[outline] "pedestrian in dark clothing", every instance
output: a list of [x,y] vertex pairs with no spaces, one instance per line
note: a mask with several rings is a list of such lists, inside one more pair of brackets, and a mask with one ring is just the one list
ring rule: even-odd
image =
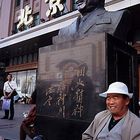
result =
[[27,135],[31,138],[33,139],[36,135],[35,131],[34,122],[35,124],[36,114],[36,90],[35,90],[32,95],[31,98],[31,99],[30,103],[33,104],[34,104],[30,111],[28,115],[23,121],[20,127],[20,140],[25,140]]

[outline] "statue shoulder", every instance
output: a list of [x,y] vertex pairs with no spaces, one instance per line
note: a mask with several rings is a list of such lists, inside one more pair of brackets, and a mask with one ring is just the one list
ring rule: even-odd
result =
[[131,13],[127,10],[119,10],[121,11],[108,12],[112,15],[110,16],[113,23],[115,29],[113,35],[121,39],[122,40],[127,40],[128,33],[131,28],[131,21],[132,23],[131,17]]
[[58,36],[63,38],[64,36],[66,38],[71,36],[72,38],[78,30],[79,22],[80,17],[77,17],[70,25],[63,28],[59,30],[59,32]]
[[131,15],[130,11],[126,10],[122,10],[118,11],[105,11],[113,18],[119,18],[130,17]]

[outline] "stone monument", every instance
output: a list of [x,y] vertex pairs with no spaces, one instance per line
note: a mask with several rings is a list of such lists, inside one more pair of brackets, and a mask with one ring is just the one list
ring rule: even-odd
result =
[[[109,12],[104,9],[104,0],[78,0],[77,2],[79,10],[81,14],[72,24],[60,30],[58,35],[53,38],[53,44],[48,46],[42,47],[39,49],[38,82],[37,90],[38,94],[37,101],[37,124],[39,132],[44,134],[48,139],[55,140],[80,140],[83,132],[87,127],[92,120],[95,114],[105,109],[104,100],[101,99],[98,94],[105,90],[107,84],[114,80],[118,80],[122,75],[122,68],[121,72],[116,74],[116,70],[122,66],[122,60],[117,63],[118,61],[114,55],[125,55],[121,52],[117,51],[125,48],[124,41],[126,41],[128,32],[130,28],[129,22],[130,20],[128,11],[123,11]],[[126,82],[129,78],[126,69],[123,74],[127,77]],[[128,64],[129,59],[127,58],[123,64]],[[112,35],[116,37],[112,37]],[[131,48],[127,48],[127,50]],[[118,64],[116,67],[116,63]]]

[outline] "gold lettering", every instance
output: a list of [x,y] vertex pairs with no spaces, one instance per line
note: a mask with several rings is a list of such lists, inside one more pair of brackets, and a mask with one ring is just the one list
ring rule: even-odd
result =
[[17,27],[19,30],[22,26],[27,25],[28,26],[32,24],[33,20],[33,16],[31,16],[32,11],[30,7],[27,5],[27,7],[26,5],[24,9],[21,9],[21,14],[18,18],[19,22],[17,26]]
[[75,116],[79,115],[79,117],[82,117],[83,106],[80,104],[79,106],[78,103],[73,111],[72,115]]
[[49,3],[49,10],[47,10],[46,15],[48,18],[51,14],[51,16],[55,15],[59,10],[60,12],[63,11],[64,7],[62,3],[61,4],[61,0],[45,0],[45,3]]

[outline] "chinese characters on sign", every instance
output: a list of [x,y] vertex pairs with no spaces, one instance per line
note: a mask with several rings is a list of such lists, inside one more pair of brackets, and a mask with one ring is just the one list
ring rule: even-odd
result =
[[29,26],[32,24],[33,20],[33,16],[31,15],[32,11],[30,7],[28,5],[24,7],[26,8],[25,9],[21,9],[21,14],[18,18],[19,22],[17,26],[17,29],[19,29],[24,26],[24,25]]
[[[18,18],[19,23],[17,25],[17,29],[21,29],[24,25],[30,27],[30,26],[33,22],[33,19],[32,10],[27,4],[24,9],[21,9],[20,16]],[[49,5],[49,9],[47,10],[46,15],[48,17],[53,16],[64,10],[64,7],[62,3],[62,0],[45,0],[45,3]]]
[[64,7],[61,1],[62,0],[45,0],[45,3],[49,3],[49,10],[47,10],[46,15],[48,17],[52,16],[59,12],[62,12],[64,9]]

